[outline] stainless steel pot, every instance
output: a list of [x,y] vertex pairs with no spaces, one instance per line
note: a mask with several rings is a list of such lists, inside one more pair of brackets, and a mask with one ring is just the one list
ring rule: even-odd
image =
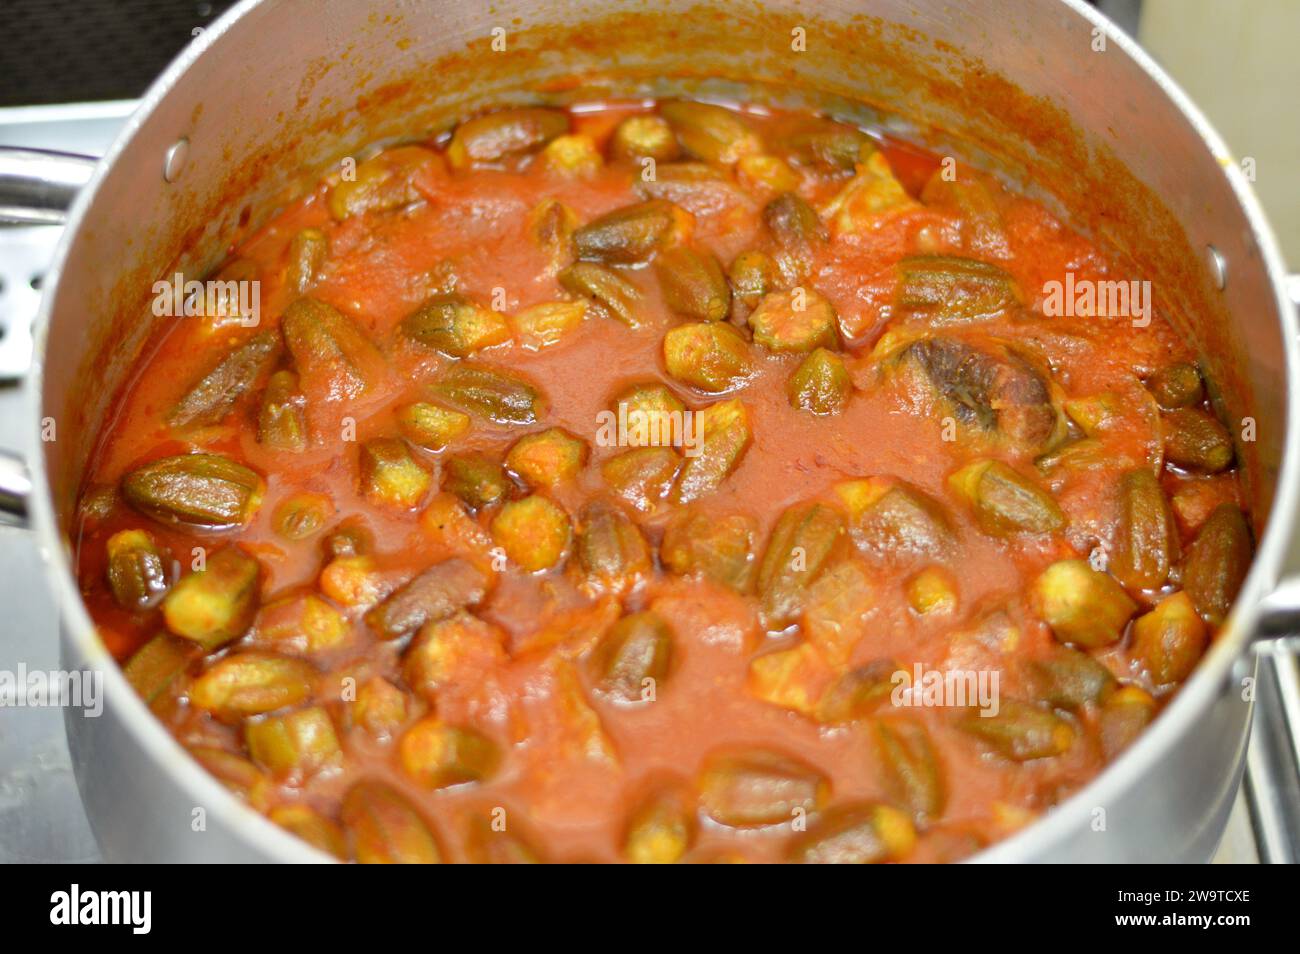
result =
[[[107,704],[99,719],[68,710],[68,735],[87,812],[106,857],[115,860],[323,860],[321,856],[247,809],[190,760],[133,694],[95,635],[71,569],[70,523],[80,478],[100,423],[151,331],[147,305],[154,280],[180,271],[198,277],[306,180],[294,177],[380,141],[447,128],[458,116],[493,103],[686,93],[818,106],[854,118],[902,128],[933,146],[998,171],[1033,192],[1099,243],[1127,275],[1152,279],[1158,302],[1199,345],[1233,417],[1253,416],[1258,439],[1242,447],[1252,472],[1259,550],[1230,622],[1190,681],[1147,733],[1098,779],[1034,825],[982,854],[985,861],[1205,861],[1217,845],[1240,776],[1251,713],[1248,688],[1259,638],[1297,631],[1300,598],[1294,585],[1277,586],[1295,524],[1300,472],[1300,357],[1278,252],[1253,195],[1225,146],[1187,99],[1139,49],[1078,0],[947,2],[940,0],[825,0],[813,15],[791,3],[502,0],[494,4],[390,0],[246,0],[192,43],[157,82],[77,198],[47,282],[30,380],[40,406],[29,453],[30,487],[12,468],[0,472],[0,505],[29,511],[61,606],[65,666],[103,671]],[[0,165],[0,208],[16,216],[35,203],[50,219],[62,200],[58,193],[19,191],[35,172],[75,188],[79,172],[48,157],[28,155]],[[40,441],[41,423],[53,420],[57,439]]]

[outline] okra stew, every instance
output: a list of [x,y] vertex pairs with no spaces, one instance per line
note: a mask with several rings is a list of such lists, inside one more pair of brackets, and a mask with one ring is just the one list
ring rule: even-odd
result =
[[1050,308],[1054,281],[1078,289],[1127,278],[1043,208],[961,162],[812,114],[671,101],[502,110],[466,120],[449,134],[344,162],[235,248],[191,317],[168,318],[119,401],[93,460],[79,513],[78,569],[86,603],[130,683],[190,754],[255,810],[337,858],[365,862],[873,862],[958,860],[1028,824],[1090,780],[1155,718],[1213,641],[1253,553],[1234,446],[1190,349],[1159,313],[1144,320],[1075,298]]

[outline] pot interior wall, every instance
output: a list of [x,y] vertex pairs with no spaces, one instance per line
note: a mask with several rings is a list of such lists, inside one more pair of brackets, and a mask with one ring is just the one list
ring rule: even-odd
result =
[[[233,242],[261,223],[331,164],[376,142],[433,135],[479,109],[515,102],[564,102],[680,93],[824,108],[836,116],[905,130],[916,139],[997,172],[1048,203],[1113,257],[1119,277],[1151,279],[1157,304],[1197,342],[1234,418],[1249,412],[1259,421],[1258,442],[1242,448],[1252,469],[1256,516],[1266,514],[1281,453],[1285,416],[1285,366],[1275,301],[1253,236],[1223,173],[1227,157],[1213,155],[1152,80],[1113,44],[1098,52],[1091,23],[1065,4],[825,1],[812,12],[787,3],[613,3],[505,1],[495,4],[283,0],[259,4],[214,42],[145,118],[98,190],[59,282],[46,352],[45,413],[58,417],[62,439],[45,447],[59,511],[67,515],[104,414],[157,326],[148,309],[154,281],[178,271],[197,278],[221,260]],[[189,161],[174,185],[161,176],[165,149],[182,136],[189,140]],[[1231,277],[1225,293],[1211,286],[1202,253],[1210,242],[1228,259]]]

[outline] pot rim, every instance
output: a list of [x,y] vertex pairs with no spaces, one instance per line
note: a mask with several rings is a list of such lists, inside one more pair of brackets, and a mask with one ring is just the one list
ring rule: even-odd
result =
[[[1275,239],[1257,199],[1220,136],[1177,84],[1135,42],[1082,0],[1054,0],[1101,32],[1156,84],[1217,160],[1247,221],[1272,286],[1285,349],[1286,413],[1281,461],[1269,519],[1248,574],[1223,631],[1188,682],[1139,739],[1080,790],[1032,824],[978,853],[971,861],[996,864],[1021,860],[1034,850],[1050,852],[1094,806],[1110,804],[1157,763],[1221,691],[1235,664],[1250,648],[1261,599],[1275,586],[1295,520],[1300,484],[1300,350],[1300,325],[1287,295],[1286,272]],[[130,733],[156,763],[242,839],[284,862],[318,862],[335,860],[293,836],[241,801],[192,759],[126,682],[119,665],[106,652],[82,601],[70,561],[61,540],[40,439],[44,359],[48,345],[48,329],[68,253],[90,211],[106,175],[143,124],[193,64],[266,0],[241,0],[181,52],[144,95],[71,208],[51,264],[36,321],[32,367],[24,386],[38,411],[30,423],[28,460],[33,486],[30,502],[32,529],[47,564],[62,616],[64,636],[83,662],[103,670],[106,697]]]

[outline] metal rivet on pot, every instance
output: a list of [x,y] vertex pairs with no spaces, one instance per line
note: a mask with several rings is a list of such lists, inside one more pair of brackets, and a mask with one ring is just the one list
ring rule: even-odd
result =
[[187,159],[189,143],[187,138],[182,137],[170,146],[165,155],[163,171],[164,179],[168,182],[175,182],[180,176],[184,168]]
[[1206,252],[1207,260],[1212,277],[1218,290],[1222,290],[1226,287],[1227,275],[1227,263],[1225,257],[1212,245],[1206,245]]

